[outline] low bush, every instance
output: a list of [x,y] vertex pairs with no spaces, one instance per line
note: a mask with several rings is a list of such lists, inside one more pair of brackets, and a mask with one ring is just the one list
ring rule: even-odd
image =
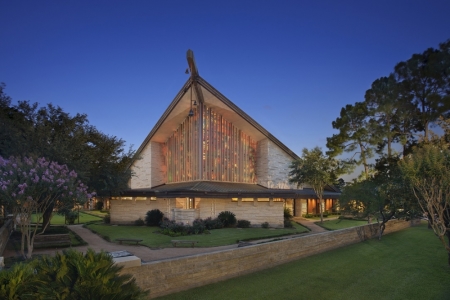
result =
[[267,228],[265,229],[269,228],[269,223],[267,222],[265,222],[261,224],[262,229],[263,228]]
[[235,225],[237,221],[236,217],[234,213],[230,211],[223,211],[219,213],[218,218],[222,223],[223,223],[224,227],[231,227]]
[[163,219],[164,215],[159,209],[153,209],[155,210],[148,211],[146,215],[145,222],[147,226],[159,226]]
[[65,214],[65,218],[67,222],[69,225],[73,225],[78,217],[78,213],[74,211],[69,211]]
[[145,224],[144,220],[143,220],[140,218],[136,220],[135,219],[134,224],[137,226],[144,226]]
[[216,219],[209,218],[205,220],[199,219],[195,219],[192,225],[180,223],[166,219],[163,220],[160,225],[161,233],[167,235],[174,237],[175,236],[194,235],[198,234],[209,233],[209,230],[223,228],[222,223]]
[[104,223],[106,224],[110,224],[111,219],[110,216],[109,211],[103,218]]
[[293,217],[292,213],[290,208],[285,207],[284,210],[284,217],[285,219],[289,219]]
[[221,220],[217,218],[213,219],[210,217],[204,220],[203,221],[207,230],[220,229],[224,227],[224,226]]
[[249,228],[251,224],[251,222],[247,220],[238,220],[237,223],[237,227],[240,228]]
[[292,228],[295,226],[293,226],[291,221],[290,220],[285,218],[284,221],[284,228]]

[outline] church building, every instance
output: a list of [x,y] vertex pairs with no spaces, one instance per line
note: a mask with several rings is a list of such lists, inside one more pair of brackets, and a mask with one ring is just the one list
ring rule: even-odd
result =
[[[237,219],[249,220],[253,226],[258,226],[267,221],[271,227],[283,227],[283,208],[288,207],[295,216],[319,212],[319,206],[314,191],[306,186],[299,189],[288,183],[289,167],[292,161],[298,158],[296,154],[207,82],[199,74],[192,51],[188,50],[187,55],[190,77],[181,89],[138,149],[137,158],[130,166],[133,175],[129,183],[129,189],[122,192],[120,197],[112,198],[110,202],[111,224],[129,224],[140,218],[144,219],[147,212],[154,209],[160,209],[168,219],[190,224],[197,218],[215,218],[221,211],[232,211]],[[332,211],[340,193],[331,186],[324,191],[324,211]]]

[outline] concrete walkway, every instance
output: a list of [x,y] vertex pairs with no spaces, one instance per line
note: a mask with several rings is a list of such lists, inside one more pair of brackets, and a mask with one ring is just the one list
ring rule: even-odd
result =
[[[157,261],[172,258],[187,256],[204,253],[209,253],[224,250],[237,248],[238,244],[217,247],[199,248],[175,248],[153,249],[140,245],[122,245],[115,243],[108,242],[96,234],[85,228],[80,225],[69,225],[68,227],[82,238],[88,245],[86,246],[71,247],[84,253],[89,248],[90,248],[97,252],[104,250],[108,252],[121,251],[127,251],[138,257],[144,262]],[[289,239],[294,237],[325,232],[326,230],[321,227],[316,225],[313,221],[306,219],[296,217],[294,220],[310,229],[310,232],[298,235],[282,237],[282,239]],[[68,248],[53,248],[49,249],[35,249],[32,254],[41,254],[54,255],[56,251],[61,251]],[[16,251],[8,250],[14,247],[8,247],[3,254],[4,257],[20,256],[20,254]],[[273,240],[274,238],[270,239],[266,239],[249,242],[248,244],[256,244]]]

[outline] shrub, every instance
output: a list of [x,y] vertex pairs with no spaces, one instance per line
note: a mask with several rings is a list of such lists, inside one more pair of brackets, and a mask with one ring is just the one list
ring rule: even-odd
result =
[[292,222],[288,219],[286,217],[284,220],[284,228],[293,228]]
[[100,211],[102,210],[104,205],[103,201],[99,201],[95,203],[95,209]]
[[147,226],[156,226],[160,225],[161,221],[163,220],[164,214],[158,209],[153,209],[155,210],[148,211],[146,215],[145,222]]
[[219,213],[218,218],[222,223],[223,223],[224,227],[231,227],[235,225],[237,221],[235,214],[229,211],[223,211]]
[[78,213],[74,211],[70,211],[66,213],[65,218],[69,225],[73,225],[78,216]]
[[265,222],[261,224],[262,229],[263,228],[267,228],[265,229],[269,228],[269,223],[267,222]]
[[289,219],[293,217],[292,212],[291,214],[291,209],[286,207],[284,209],[284,217],[285,219]]
[[110,224],[111,219],[110,216],[109,211],[103,218],[104,223],[106,224]]
[[135,219],[134,224],[137,226],[144,226],[145,224],[145,222],[140,218],[136,220]]
[[90,248],[86,254],[70,249],[52,256],[45,256],[27,263],[16,264],[12,269],[0,272],[0,299],[7,299],[121,299],[145,299],[149,294],[140,289],[131,275],[127,274],[120,275],[119,271],[123,268],[114,264],[111,256],[105,252],[96,253]]
[[221,220],[217,218],[213,219],[210,217],[204,220],[204,222],[205,226],[207,230],[220,229],[224,227],[224,226]]
[[205,222],[201,219],[195,219],[192,225],[192,234],[199,234],[203,233],[206,229]]
[[251,224],[251,222],[247,220],[238,220],[237,223],[237,227],[240,228],[249,228]]

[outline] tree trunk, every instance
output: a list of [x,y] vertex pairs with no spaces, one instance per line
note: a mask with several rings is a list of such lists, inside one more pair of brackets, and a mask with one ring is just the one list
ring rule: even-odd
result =
[[321,225],[323,222],[323,208],[322,204],[323,200],[321,197],[319,200],[320,218],[321,216]]
[[367,162],[366,158],[366,154],[364,145],[361,143],[359,143],[361,153],[361,157],[363,161],[364,170],[365,174],[365,179],[368,179],[369,175],[369,171]]
[[54,206],[52,203],[43,213],[42,218],[43,216],[43,219],[42,226],[43,232],[46,227],[47,229],[47,225],[49,225],[51,218]]

